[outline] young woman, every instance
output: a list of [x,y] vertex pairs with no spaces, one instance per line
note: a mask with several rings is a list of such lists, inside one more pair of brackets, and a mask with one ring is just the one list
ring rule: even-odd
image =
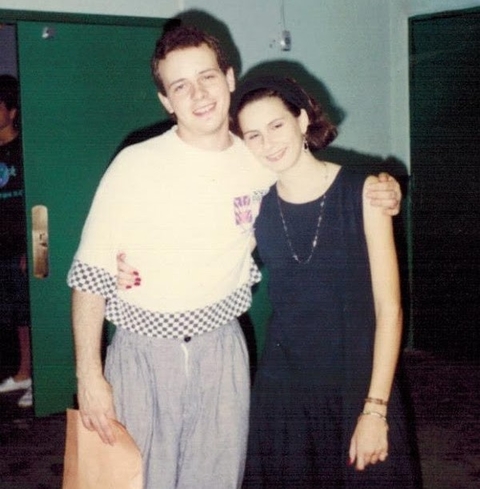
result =
[[417,488],[414,464],[399,391],[394,381],[401,341],[402,323],[399,278],[391,218],[380,208],[371,206],[366,197],[366,187],[371,180],[338,165],[317,159],[309,149],[324,149],[337,136],[337,130],[328,120],[320,106],[293,80],[269,76],[247,80],[235,92],[233,107],[234,129],[260,161],[278,174],[278,181],[263,199],[255,230],[258,252],[269,273],[269,295],[274,312],[252,393],[249,450],[245,482],[246,487],[272,488]]
[[[374,207],[367,201],[366,188],[372,180],[333,163],[317,159],[310,150],[323,149],[335,139],[338,130],[328,121],[320,106],[292,79],[269,76],[244,81],[236,90],[232,106],[233,129],[262,163],[278,174],[278,181],[263,199],[255,227],[255,234],[259,255],[269,273],[269,295],[273,310],[265,347],[256,375],[252,392],[248,457],[244,484],[246,488],[293,489],[418,488],[415,462],[409,442],[402,402],[395,378],[401,340],[402,324],[398,271],[391,219],[381,207]],[[120,260],[120,284],[133,286],[132,269]]]

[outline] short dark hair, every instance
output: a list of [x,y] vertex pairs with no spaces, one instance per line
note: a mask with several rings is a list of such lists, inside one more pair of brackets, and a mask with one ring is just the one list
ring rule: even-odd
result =
[[5,74],[0,76],[0,102],[3,102],[8,110],[15,109],[19,108],[19,87],[18,80],[12,75]]
[[178,24],[166,29],[162,36],[157,41],[153,55],[151,59],[151,70],[155,84],[161,94],[166,95],[166,91],[158,70],[158,64],[160,60],[164,60],[168,54],[174,51],[194,47],[198,47],[204,44],[208,47],[215,53],[219,67],[224,74],[232,66],[228,61],[227,57],[217,38],[191,25],[186,25]]
[[338,131],[336,127],[330,120],[320,104],[301,87],[293,78],[272,76],[266,76],[248,79],[240,83],[234,94],[234,98],[231,108],[231,131],[242,137],[238,120],[238,116],[243,107],[255,101],[271,97],[280,99],[288,111],[296,118],[300,115],[301,109],[305,109],[309,118],[309,122],[305,136],[309,146],[313,151],[325,148],[336,138]]

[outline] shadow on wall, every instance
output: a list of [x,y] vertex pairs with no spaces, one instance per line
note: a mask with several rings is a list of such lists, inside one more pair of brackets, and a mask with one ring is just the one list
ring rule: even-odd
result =
[[[180,23],[188,25],[193,25],[217,38],[222,46],[235,74],[241,73],[242,67],[240,54],[237,47],[234,42],[229,29],[226,24],[209,13],[201,10],[192,9],[183,12],[165,24],[164,31],[175,27]],[[121,143],[117,149],[114,156],[125,147],[145,140],[161,134],[171,128],[174,124],[173,120],[167,119],[158,122],[150,126],[141,128],[129,134]],[[152,45],[152,53],[154,48]]]
[[234,73],[237,75],[242,72],[242,65],[240,52],[234,42],[229,29],[224,22],[207,12],[195,9],[191,9],[183,12],[176,17],[182,23],[189,25],[193,25],[217,38],[222,46],[229,61],[234,70]]
[[[345,111],[336,104],[328,89],[319,79],[314,76],[301,64],[297,62],[284,60],[274,60],[259,64],[248,71],[241,79],[252,76],[270,74],[276,74],[295,78],[322,106],[334,124],[340,127],[346,116]],[[165,30],[177,25],[179,22],[196,26],[216,37],[221,43],[236,74],[241,73],[242,68],[241,57],[226,24],[209,13],[196,9],[184,11],[165,25]],[[384,159],[374,156],[359,153],[352,150],[346,150],[332,146],[323,151],[321,157],[343,165],[358,167],[361,171],[377,173],[381,171],[386,171],[402,180],[404,196],[407,190],[406,180],[407,172],[405,164],[393,158]],[[169,129],[174,123],[169,120],[164,120],[148,127],[142,128],[128,135],[117,150],[134,143],[139,142],[162,133]]]
[[[316,154],[319,158],[353,168],[365,174],[377,174],[382,171],[386,171],[400,182],[403,196],[403,211],[394,221],[399,260],[402,276],[402,294],[404,305],[405,318],[409,318],[410,291],[408,265],[408,243],[406,219],[406,210],[408,206],[408,172],[404,163],[393,157],[383,158],[358,152],[354,150],[331,146]],[[340,133],[342,123],[347,115],[345,111],[337,105],[330,92],[322,82],[314,76],[299,62],[284,60],[274,60],[259,64],[247,71],[241,79],[261,75],[272,74],[291,77],[298,81],[310,95],[320,103],[332,122],[339,127]],[[166,25],[165,30],[175,26],[180,22],[196,26],[218,38],[236,73],[241,73],[241,59],[240,54],[225,23],[208,13],[200,10],[189,10],[182,13]],[[174,123],[172,120],[165,120],[138,130],[128,135],[120,145],[117,152],[129,145],[140,142],[160,134],[171,128]],[[408,325],[405,330],[408,335]]]

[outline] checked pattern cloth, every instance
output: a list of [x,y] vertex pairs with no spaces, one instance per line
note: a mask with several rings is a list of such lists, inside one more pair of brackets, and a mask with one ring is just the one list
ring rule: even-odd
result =
[[74,260],[68,275],[67,283],[71,287],[86,292],[103,296],[106,300],[106,318],[118,327],[123,328],[135,333],[151,337],[160,337],[170,339],[174,339],[197,335],[212,331],[238,317],[250,308],[251,302],[251,286],[261,280],[261,274],[252,258],[250,273],[250,282],[240,287],[220,301],[199,309],[168,313],[147,310],[124,301],[117,295],[116,278],[103,269],[86,264],[78,260]]

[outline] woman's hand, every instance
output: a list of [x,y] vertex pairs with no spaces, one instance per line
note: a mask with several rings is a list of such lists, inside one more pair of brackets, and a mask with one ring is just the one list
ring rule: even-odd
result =
[[126,253],[121,252],[117,254],[117,288],[120,290],[126,290],[130,289],[135,286],[141,286],[141,278],[139,272],[133,267],[129,265],[126,261]]
[[373,465],[379,462],[385,461],[388,455],[388,426],[385,420],[374,415],[361,415],[358,419],[354,433],[352,437],[349,452],[349,461],[350,465],[355,464],[355,468],[360,471],[365,469],[369,465]]

